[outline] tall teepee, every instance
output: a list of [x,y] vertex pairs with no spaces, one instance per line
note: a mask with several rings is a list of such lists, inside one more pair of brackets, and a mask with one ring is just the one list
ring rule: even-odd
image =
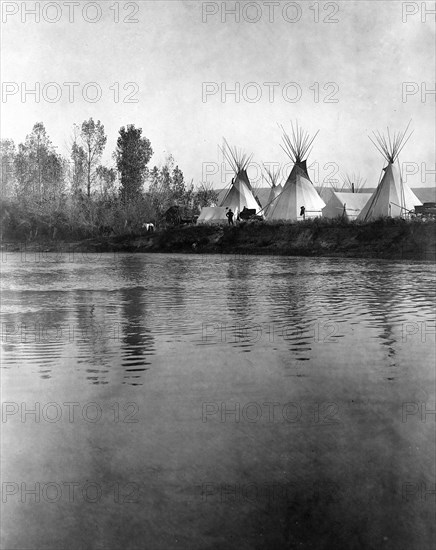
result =
[[283,140],[284,146],[281,147],[294,163],[293,168],[284,186],[283,190],[273,202],[268,212],[268,219],[273,220],[302,220],[301,209],[303,206],[305,210],[305,218],[321,216],[325,203],[320,197],[312,183],[308,174],[306,160],[310,151],[311,146],[318,132],[312,137],[297,125],[291,125],[292,137],[289,136],[282,127],[283,133]]
[[399,167],[395,166],[395,161],[398,161],[399,154],[409,139],[413,132],[407,134],[410,123],[410,121],[404,132],[394,133],[391,139],[389,128],[387,130],[387,138],[379,132],[373,132],[375,140],[369,137],[377,149],[384,157],[388,161],[388,165],[383,169],[384,173],[376,189],[370,199],[357,218],[359,220],[366,221],[383,217],[404,217],[418,205],[422,204],[407,184],[402,179]]
[[258,213],[260,207],[254,196],[252,187],[249,180],[246,169],[252,157],[244,154],[235,147],[230,147],[225,139],[224,144],[222,149],[223,155],[234,171],[235,175],[232,181],[231,186],[224,198],[220,206],[223,207],[231,208],[235,215],[238,215],[245,207],[249,209],[255,209]]

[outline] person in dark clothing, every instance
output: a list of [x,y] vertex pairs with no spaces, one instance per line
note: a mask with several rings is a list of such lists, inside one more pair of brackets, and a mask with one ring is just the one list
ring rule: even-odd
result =
[[230,208],[226,214],[227,219],[228,217],[228,224],[230,225],[234,225],[233,219],[234,215],[234,214]]
[[300,211],[300,216],[304,217],[303,218],[304,221],[305,217],[305,206],[301,206]]

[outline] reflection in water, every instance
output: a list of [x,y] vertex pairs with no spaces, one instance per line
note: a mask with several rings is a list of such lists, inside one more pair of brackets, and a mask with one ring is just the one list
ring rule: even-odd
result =
[[228,263],[226,276],[227,280],[227,296],[228,310],[235,316],[245,320],[250,317],[250,313],[256,304],[254,293],[253,274],[252,275],[253,263],[248,259],[240,259],[236,262],[231,261]]
[[[283,284],[283,277],[273,279],[273,285],[270,289],[270,298],[274,305],[273,327],[287,344],[289,352],[286,363],[286,368],[290,376],[303,377],[304,373],[302,372],[303,366],[300,362],[309,361],[310,353],[319,328],[318,324],[321,316],[319,311],[313,311],[309,305],[312,300],[312,283],[295,259],[288,267],[286,274],[286,278],[289,284]],[[292,283],[296,280],[300,281],[298,285]]]
[[154,353],[154,338],[150,328],[151,324],[147,309],[147,302],[149,298],[148,283],[152,278],[147,270],[142,271],[143,262],[136,262],[130,257],[122,257],[118,265],[120,276],[130,284],[139,285],[134,287],[121,289],[119,294],[122,314],[121,331],[122,335],[121,344],[121,365],[123,369],[123,383],[135,386],[143,385],[142,374],[148,370],[152,362],[147,358]]
[[169,344],[176,342],[183,342],[186,335],[190,333],[190,319],[185,312],[186,302],[192,290],[192,265],[189,259],[183,256],[166,256],[161,259],[162,264],[160,269],[152,273],[156,277],[153,288],[153,294],[150,298],[153,305],[154,315],[153,329],[155,333],[165,337],[165,342]]
[[242,258],[235,262],[230,259],[227,268],[226,276],[227,282],[227,306],[226,310],[221,317],[221,324],[226,341],[234,343],[235,347],[241,348],[243,352],[248,352],[252,346],[255,335],[255,328],[261,316],[257,314],[257,308],[261,306],[260,301],[260,296],[256,296],[255,292],[258,290],[255,280],[254,271],[256,267],[250,258]]
[[403,315],[398,315],[395,311],[398,299],[392,279],[392,274],[388,271],[386,272],[380,272],[376,274],[372,272],[367,272],[363,274],[364,285],[367,291],[367,297],[370,313],[372,318],[370,325],[377,329],[377,338],[381,340],[382,345],[386,347],[387,352],[385,356],[386,360],[384,367],[387,373],[386,380],[394,380],[396,374],[394,370],[397,366],[395,357],[397,340],[394,333],[394,324],[401,325],[401,319],[404,319]]
[[107,321],[106,309],[104,303],[104,298],[99,291],[75,291],[74,296],[74,312],[72,318],[72,323],[77,349],[77,364],[86,371],[86,379],[93,384],[109,384],[109,374],[114,351],[112,347],[114,335]]
[[154,339],[150,330],[145,327],[148,321],[143,289],[141,288],[135,288],[123,290],[120,293],[122,306],[123,320],[121,327],[122,334],[121,353],[121,365],[124,370],[124,376],[125,382],[134,385],[142,385],[142,373],[146,371],[151,363],[147,356],[154,354]]
[[[55,376],[61,376],[59,360],[63,355],[65,341],[70,338],[69,326],[67,322],[68,310],[64,306],[62,293],[52,292],[50,302],[43,293],[21,290],[17,290],[13,295],[13,302],[24,305],[24,311],[20,312],[18,308],[3,308],[3,311],[8,310],[2,317],[2,333],[3,359],[2,368],[24,367],[28,373],[37,372],[41,379],[49,379]],[[6,292],[3,296],[3,304],[5,299]]]
[[[6,436],[3,477],[10,480],[45,480],[99,483],[103,491],[101,501],[91,504],[82,500],[68,501],[68,493],[58,502],[24,503],[17,492],[5,503],[7,548],[71,548],[71,540],[90,548],[151,548],[155,549],[254,548],[431,548],[430,518],[434,511],[416,490],[408,503],[402,497],[402,484],[407,481],[414,489],[424,481],[430,495],[434,462],[434,437],[417,413],[402,421],[402,403],[426,399],[429,412],[435,400],[426,393],[434,382],[434,289],[434,266],[428,264],[309,258],[282,258],[121,254],[95,257],[94,261],[38,266],[7,263],[3,266],[3,321],[13,328],[2,337],[2,391],[8,402],[26,403],[31,411],[37,402],[77,402],[79,418],[73,424],[63,417],[60,422],[22,423],[16,412],[2,424],[2,439]],[[79,412],[86,401],[102,408],[102,422],[84,421]],[[273,498],[250,500],[266,484],[289,492],[278,491]],[[31,328],[38,323],[51,327],[38,342]],[[131,492],[132,482],[137,483],[139,503],[122,502]],[[232,499],[242,486],[250,488],[248,498]],[[403,340],[403,323],[419,328]],[[291,422],[284,419],[284,406],[290,405]],[[125,422],[133,409],[138,423]],[[26,325],[26,340],[15,327]],[[272,422],[265,404],[274,405]],[[252,422],[258,408],[265,414]],[[205,403],[211,416],[203,418]],[[207,484],[207,500],[201,490]]]
[[[305,365],[341,344],[341,349],[355,350],[354,333],[377,353],[377,341],[386,349],[382,367],[387,378],[398,376],[398,346],[403,324],[412,318],[419,322],[427,318],[432,306],[432,280],[413,264],[327,259],[209,257],[205,259],[182,255],[122,255],[108,258],[105,266],[95,262],[63,266],[47,263],[37,270],[26,264],[19,266],[18,277],[4,273],[3,322],[8,323],[10,335],[3,339],[4,370],[22,364],[45,380],[57,375],[61,363],[68,364],[79,377],[84,375],[91,384],[117,384],[120,379],[129,384],[141,385],[159,345],[184,347],[191,341],[203,349],[229,346],[245,353],[253,353],[257,350],[280,352],[282,368],[291,376],[305,376],[308,372]],[[66,276],[64,286],[60,277],[62,273]]]

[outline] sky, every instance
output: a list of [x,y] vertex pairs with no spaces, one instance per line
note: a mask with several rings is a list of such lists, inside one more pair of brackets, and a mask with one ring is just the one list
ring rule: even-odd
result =
[[[281,165],[285,178],[290,164],[281,147],[281,125],[290,132],[292,120],[312,134],[319,130],[309,158],[312,179],[318,186],[349,173],[360,174],[371,188],[377,184],[385,161],[367,137],[375,130],[403,131],[409,121],[414,132],[400,156],[406,181],[413,187],[435,186],[435,29],[434,2],[373,1],[221,2],[142,0],[138,1],[10,2],[2,0],[2,70],[1,137],[23,142],[35,123],[42,120],[57,151],[67,156],[73,127],[91,117],[104,123],[108,139],[102,162],[113,165],[112,155],[120,127],[132,124],[141,128],[155,151],[149,165],[161,164],[171,153],[188,181],[209,181],[217,188],[223,188],[232,176],[218,149],[224,139],[254,157],[248,175],[259,182],[261,164]],[[39,94],[26,93],[39,85]]]

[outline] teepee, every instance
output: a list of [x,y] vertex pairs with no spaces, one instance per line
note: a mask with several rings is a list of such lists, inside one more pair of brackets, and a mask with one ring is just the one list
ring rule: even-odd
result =
[[[292,123],[292,137],[289,136],[282,127],[283,133],[283,143],[282,148],[289,157],[294,163],[293,168],[286,182],[282,191],[272,203],[269,209],[267,219],[272,220],[291,220],[295,221],[314,217],[321,216],[325,203],[321,198],[312,183],[308,174],[307,169],[306,160],[313,142],[318,132],[312,138],[308,133],[303,131],[297,124],[296,127]],[[304,216],[300,213],[303,206],[305,211]]]
[[340,217],[341,219],[355,220],[365,206],[371,196],[371,193],[359,193],[341,192],[333,191],[331,196],[326,205],[322,210],[322,217],[332,219]]
[[373,132],[375,140],[370,137],[370,139],[378,150],[384,157],[388,161],[388,165],[383,169],[384,173],[376,189],[370,199],[357,218],[358,220],[367,221],[383,217],[404,217],[418,205],[422,204],[407,184],[402,179],[399,167],[395,166],[395,162],[398,158],[399,154],[411,136],[413,132],[407,135],[410,121],[404,132],[395,133],[391,136],[388,127],[387,132],[387,138],[379,133]]
[[234,171],[235,175],[232,181],[231,186],[224,198],[220,206],[232,209],[236,217],[245,207],[248,209],[255,209],[257,213],[260,209],[260,205],[256,200],[246,170],[251,158],[239,150],[235,147],[230,147],[225,139],[224,144],[222,149],[223,155]]
[[268,213],[273,203],[283,190],[282,185],[277,183],[279,179],[280,172],[279,170],[275,170],[264,165],[264,170],[266,175],[262,175],[266,182],[271,185],[270,192],[266,203],[262,212],[266,218],[268,217]]

